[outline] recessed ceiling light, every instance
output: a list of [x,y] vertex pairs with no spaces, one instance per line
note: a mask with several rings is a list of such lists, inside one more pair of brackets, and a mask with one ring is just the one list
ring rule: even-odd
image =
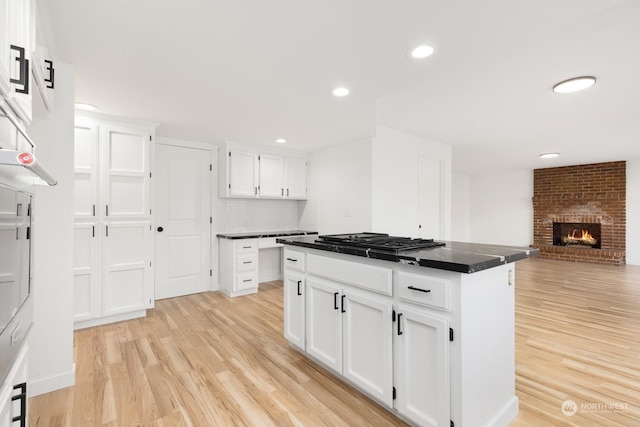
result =
[[287,142],[286,139],[280,138],[279,138],[275,140],[276,143],[283,144]]
[[335,88],[332,92],[334,96],[339,97],[343,97],[349,94],[349,90],[347,88],[343,87],[337,87],[339,88]]
[[410,50],[408,53],[409,56],[414,59],[422,59],[428,57],[434,53],[434,49],[432,46],[426,45],[420,45]]
[[539,157],[545,159],[550,158],[554,158],[559,156],[559,153],[542,153],[544,154],[540,154]]
[[97,111],[99,108],[96,106],[91,104],[79,102],[76,102],[75,104],[75,108],[79,110],[88,111]]
[[553,86],[553,92],[558,93],[569,93],[579,91],[588,88],[596,83],[596,78],[592,76],[582,76],[573,78],[560,82]]

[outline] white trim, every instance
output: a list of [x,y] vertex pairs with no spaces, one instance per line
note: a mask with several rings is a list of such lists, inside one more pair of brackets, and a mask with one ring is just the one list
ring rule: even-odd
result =
[[104,325],[121,321],[134,319],[144,317],[146,317],[146,310],[141,310],[137,311],[131,312],[102,317],[96,319],[81,321],[74,323],[74,330],[84,329],[85,328]]
[[75,362],[70,371],[33,381],[29,381],[28,392],[28,396],[32,397],[51,392],[61,389],[73,386],[75,385]]

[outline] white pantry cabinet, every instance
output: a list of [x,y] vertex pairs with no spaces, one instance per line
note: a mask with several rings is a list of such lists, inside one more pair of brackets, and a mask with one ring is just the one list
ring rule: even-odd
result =
[[153,241],[150,194],[151,164],[154,130],[153,126],[146,124],[123,123],[92,117],[77,117],[75,131],[75,188],[74,211],[75,215],[74,296],[74,318],[76,329],[145,315],[147,309],[153,307]]
[[221,148],[219,157],[220,161],[219,174],[219,197],[306,200],[308,191],[308,161],[304,155],[300,153],[293,154],[287,151],[266,150],[261,148],[226,143]]

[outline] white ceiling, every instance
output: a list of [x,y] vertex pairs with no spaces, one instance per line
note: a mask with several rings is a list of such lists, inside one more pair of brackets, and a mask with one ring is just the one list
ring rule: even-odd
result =
[[[302,0],[185,0],[181,1],[135,0],[51,0],[46,3],[58,59],[76,67],[76,100],[99,105],[102,113],[160,122],[156,135],[208,142],[233,141],[273,145],[276,138],[287,138],[286,148],[309,151],[375,134],[376,122],[454,146],[454,171],[471,174],[508,169],[523,169],[612,160],[640,159],[640,55],[640,2],[633,0],[446,0],[326,0],[313,2]],[[596,75],[599,83],[582,93],[559,95],[551,93],[553,83],[579,75]],[[410,61],[405,54],[410,47],[424,42],[436,45],[436,54],[420,62]],[[330,92],[337,84],[351,88],[347,98],[334,98]],[[559,150],[560,159],[541,161],[537,154]]]

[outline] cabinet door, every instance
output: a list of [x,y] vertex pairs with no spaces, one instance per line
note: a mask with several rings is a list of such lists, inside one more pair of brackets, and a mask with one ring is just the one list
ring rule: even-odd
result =
[[[12,82],[8,100],[19,118],[27,124],[31,123],[32,113],[32,101],[31,94],[33,89],[32,84],[31,68],[32,64],[27,65],[25,61],[30,61],[33,42],[34,15],[33,0],[9,0],[9,18],[10,44],[24,50],[10,49],[9,64],[9,73],[11,79],[24,79],[26,84],[22,85]],[[22,94],[20,91],[26,91]]]
[[395,335],[396,375],[395,379],[397,390],[396,408],[400,413],[421,426],[439,426],[450,425],[450,375],[448,321],[428,316],[412,310],[406,307],[400,306],[397,319]]
[[75,128],[74,149],[74,215],[76,219],[92,219],[96,217],[98,200],[97,201],[98,185],[98,137],[97,126],[90,124],[76,124]]
[[284,289],[284,336],[290,343],[303,351],[305,347],[305,280],[304,275],[288,272],[285,272]]
[[34,92],[36,85],[39,93],[47,110],[51,111],[53,107],[54,79],[53,63],[50,54],[49,45],[49,41],[42,18],[41,11],[36,1],[34,2],[35,12],[34,11],[35,18],[33,47],[33,51],[31,59],[31,67],[34,79]]
[[342,296],[342,291],[339,285],[330,281],[308,276],[306,286],[307,295],[306,312],[307,317],[306,326],[306,352],[337,373],[342,374],[342,316],[341,312]]
[[74,280],[73,317],[75,322],[96,318],[100,316],[100,293],[99,270],[98,238],[96,234],[98,230],[95,222],[87,223],[76,223],[74,227]]
[[102,172],[102,185],[101,194],[104,195],[101,208],[103,210],[102,214],[112,219],[126,217],[148,218],[150,214],[149,186],[150,160],[149,152],[151,141],[151,134],[146,131],[136,131],[132,129],[107,126],[102,126],[101,131],[100,164]]
[[231,150],[229,158],[229,195],[239,197],[257,197],[258,192],[257,188],[258,176],[258,157],[256,153],[243,151]]
[[4,387],[0,389],[0,427],[11,427],[21,425],[28,425],[27,390],[27,378],[28,374],[27,369],[27,353],[28,349],[26,344],[18,355],[15,362],[4,383]]
[[8,96],[10,91],[10,48],[11,40],[10,11],[10,2],[13,0],[0,0],[0,95]]
[[343,332],[344,336],[343,347],[343,375],[372,396],[391,408],[393,404],[392,326],[392,302],[370,296],[345,290],[345,304],[343,318]]
[[103,285],[103,309],[104,315],[112,315],[151,308],[153,303],[153,282],[151,264],[153,246],[149,221],[108,221],[100,232],[104,233],[104,262]]
[[286,183],[285,196],[294,199],[307,199],[307,159],[291,158],[286,158]]
[[282,198],[284,195],[284,159],[279,156],[261,154],[259,158],[259,193],[260,197],[271,198]]

